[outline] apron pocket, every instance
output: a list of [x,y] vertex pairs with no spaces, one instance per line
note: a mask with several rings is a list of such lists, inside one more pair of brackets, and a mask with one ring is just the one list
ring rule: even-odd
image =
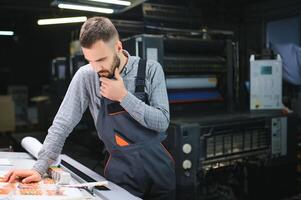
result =
[[114,134],[116,144],[120,147],[123,147],[128,146],[132,144],[133,144],[135,143],[124,134],[120,132],[115,129],[114,128],[115,136]]

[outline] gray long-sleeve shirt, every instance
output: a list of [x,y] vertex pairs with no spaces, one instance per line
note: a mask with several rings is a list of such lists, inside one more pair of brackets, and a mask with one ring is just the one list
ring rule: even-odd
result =
[[[41,174],[45,173],[50,165],[56,160],[62,149],[66,139],[73,129],[79,122],[88,105],[95,124],[96,124],[99,109],[102,109],[100,102],[101,95],[100,94],[99,77],[89,64],[80,68],[75,75],[72,80],[62,103],[56,115],[52,125],[48,130],[48,134],[39,153],[37,161],[33,167],[36,170]],[[129,114],[143,126],[158,132],[164,132],[168,127],[170,118],[169,113],[169,107],[165,80],[163,70],[161,66],[158,62],[150,60],[147,61],[146,72],[146,86],[145,90],[148,95],[150,105],[148,105],[134,96],[133,94],[135,90],[135,81],[138,67],[139,57],[130,56],[128,52],[124,51],[128,57],[128,61],[121,74],[128,93],[120,104]]]

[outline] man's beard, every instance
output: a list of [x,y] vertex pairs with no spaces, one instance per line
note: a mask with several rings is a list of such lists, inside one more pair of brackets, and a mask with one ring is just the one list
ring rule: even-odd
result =
[[110,72],[109,70],[101,70],[98,72],[98,76],[101,77],[112,78],[114,75],[115,69],[119,67],[120,63],[120,59],[117,55],[116,53],[115,53],[112,64],[110,68]]

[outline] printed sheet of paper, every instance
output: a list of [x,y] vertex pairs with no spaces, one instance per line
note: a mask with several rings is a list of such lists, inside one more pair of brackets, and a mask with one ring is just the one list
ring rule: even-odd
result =
[[82,197],[84,197],[83,196],[79,189],[75,188],[63,188],[57,189],[54,180],[49,178],[44,178],[42,181],[35,183],[24,184],[18,181],[14,183],[9,183],[3,182],[3,174],[6,174],[6,171],[0,171],[0,199],[6,196],[13,196],[13,199],[19,200],[33,200],[37,199],[41,200],[50,199],[54,200],[57,199],[65,199],[72,198],[76,199]]
[[0,159],[0,166],[3,165],[12,165],[10,161],[7,159]]

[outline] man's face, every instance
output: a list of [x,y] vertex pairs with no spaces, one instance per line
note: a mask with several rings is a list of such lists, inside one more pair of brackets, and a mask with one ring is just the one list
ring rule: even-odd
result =
[[114,74],[115,69],[119,67],[120,63],[120,59],[117,54],[114,44],[107,44],[100,40],[93,44],[91,48],[83,48],[82,47],[83,53],[86,59],[97,73],[99,77],[103,77],[112,78]]

